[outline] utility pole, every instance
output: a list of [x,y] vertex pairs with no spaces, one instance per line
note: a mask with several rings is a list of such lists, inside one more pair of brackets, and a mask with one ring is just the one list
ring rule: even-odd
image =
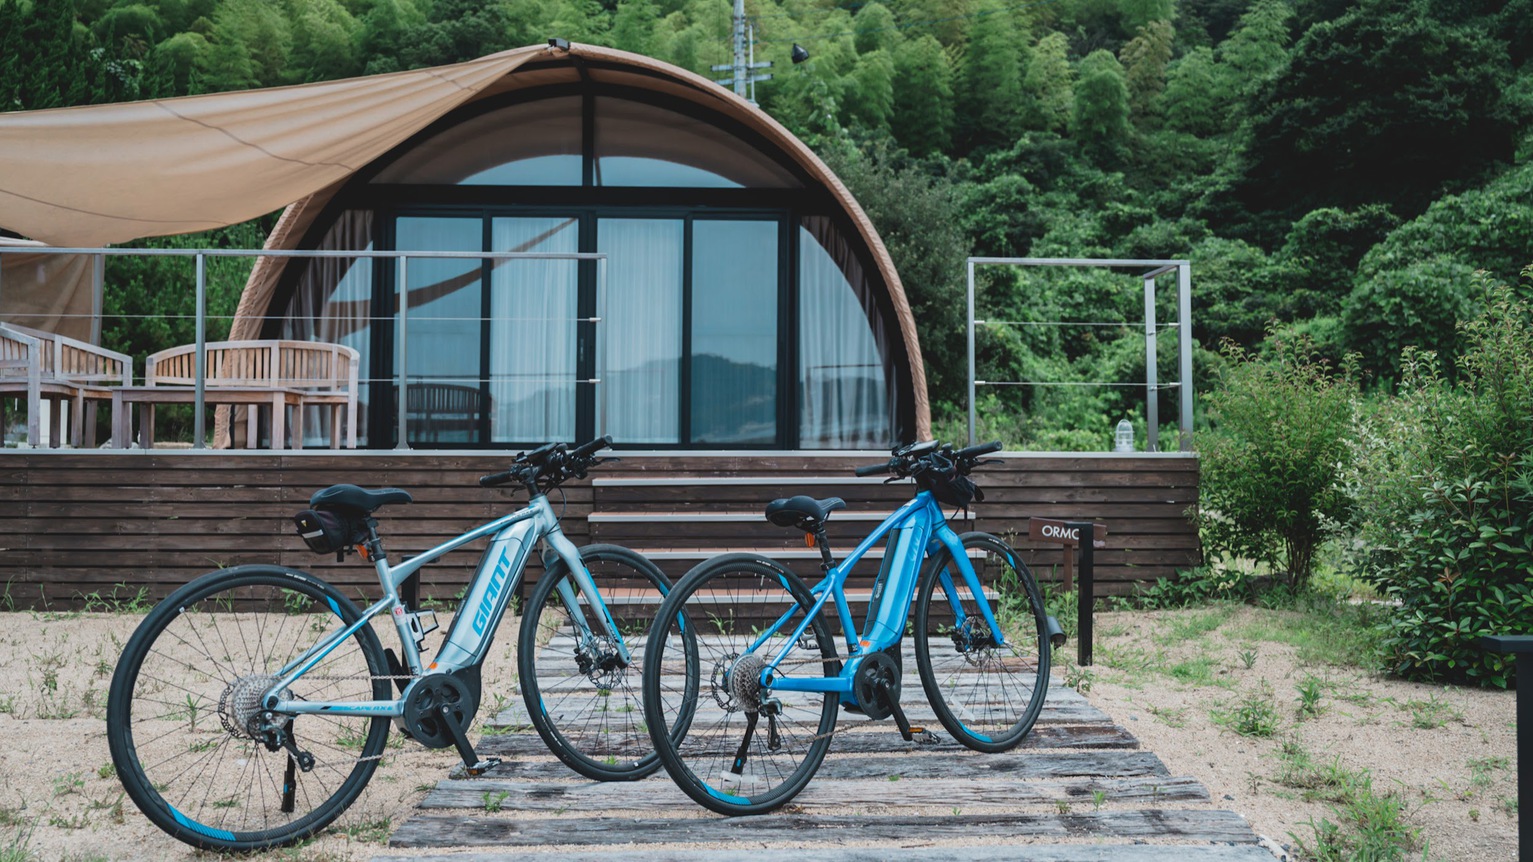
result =
[[726,71],[733,73],[730,78],[717,79],[716,83],[732,87],[736,94],[755,104],[754,86],[757,81],[771,80],[772,74],[756,74],[756,70],[770,68],[771,61],[754,62],[754,41],[753,26],[748,23],[745,12],[744,0],[734,0],[733,23],[733,63],[729,65],[713,65],[710,70],[717,72]]

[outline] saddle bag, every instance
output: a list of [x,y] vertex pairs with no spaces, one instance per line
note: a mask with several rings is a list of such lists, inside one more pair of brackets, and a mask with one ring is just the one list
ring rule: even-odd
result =
[[361,524],[344,512],[329,508],[310,508],[301,511],[292,517],[298,533],[310,550],[318,554],[342,553],[345,549],[362,540],[363,534]]

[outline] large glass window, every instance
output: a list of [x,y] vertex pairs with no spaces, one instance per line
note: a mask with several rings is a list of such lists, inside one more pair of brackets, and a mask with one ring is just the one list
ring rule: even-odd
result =
[[599,220],[597,250],[608,255],[602,319],[597,328],[601,357],[600,405],[605,411],[605,431],[626,444],[674,444],[680,442],[680,382],[682,347],[683,243],[685,222],[679,219],[610,219]]
[[806,448],[889,448],[896,438],[880,337],[883,327],[864,280],[861,265],[825,218],[810,218],[799,231],[799,294],[798,298],[800,445]]
[[[572,260],[509,259],[497,262],[491,278],[490,366],[489,371],[492,425],[490,439],[495,442],[521,442],[574,439],[575,435],[575,406],[578,386],[576,365],[578,294],[578,263]],[[578,251],[579,224],[575,218],[496,218],[491,221],[493,250],[529,253],[572,253]]]
[[[407,377],[407,432],[412,442],[468,442],[479,438],[477,425],[466,422],[449,430],[429,421],[438,411],[430,401],[420,401],[435,392],[476,389],[480,386],[482,300],[480,259],[430,258],[408,258],[396,295],[403,294],[407,320],[403,350],[396,341],[394,359],[396,369],[404,367]],[[396,249],[403,251],[459,251],[478,252],[482,250],[482,220],[469,218],[405,217],[396,220]]]
[[[606,262],[563,260],[411,259],[402,296],[393,266],[339,261],[307,265],[291,306],[307,323],[284,326],[293,334],[352,344],[363,352],[375,447],[392,445],[398,416],[394,380],[403,367],[410,389],[405,406],[408,440],[413,446],[519,446],[607,433],[626,446],[885,448],[897,437],[891,357],[899,348],[876,299],[878,274],[863,271],[865,248],[819,211],[820,196],[781,191],[803,187],[798,174],[737,135],[726,120],[711,122],[692,116],[688,107],[627,99],[621,91],[593,86],[593,92],[503,103],[415,141],[380,170],[364,193],[377,209],[343,210],[324,246],[429,251],[601,252]],[[408,308],[406,344],[397,342],[399,304]],[[305,430],[323,430],[314,415]]]
[[778,221],[702,221],[694,222],[691,321],[691,440],[702,443],[756,445],[777,441],[778,295]]
[[437,134],[394,161],[376,176],[375,183],[492,185],[577,186],[582,185],[582,99],[576,95],[520,103],[473,117]]

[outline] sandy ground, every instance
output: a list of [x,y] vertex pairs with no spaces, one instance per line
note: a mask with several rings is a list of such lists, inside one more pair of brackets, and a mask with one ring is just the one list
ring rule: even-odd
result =
[[[1200,611],[1108,613],[1097,617],[1097,663],[1090,671],[1088,697],[1141,739],[1176,774],[1192,774],[1264,836],[1291,846],[1314,837],[1309,823],[1338,818],[1331,802],[1296,784],[1282,754],[1303,750],[1314,764],[1370,776],[1375,794],[1397,793],[1405,801],[1405,823],[1419,830],[1427,859],[1504,860],[1516,858],[1514,694],[1413,685],[1301,659],[1296,649],[1255,636],[1275,612],[1230,607],[1210,618]],[[118,654],[140,618],[134,614],[0,613],[0,728],[0,783],[0,859],[81,862],[87,860],[211,858],[168,838],[140,815],[123,793],[111,769],[104,724],[106,693]],[[451,751],[428,751],[393,737],[385,761],[361,800],[321,838],[302,847],[252,857],[330,862],[365,860],[384,851],[388,834],[413,812],[415,804],[456,762]],[[1264,739],[1238,735],[1218,720],[1252,697],[1273,703],[1275,732]],[[514,668],[511,637],[501,636],[485,668],[485,713],[510,694]],[[1312,678],[1318,695],[1316,714],[1299,716],[1297,686]]]
[[[1313,776],[1345,772],[1368,777],[1374,795],[1396,794],[1403,804],[1405,826],[1419,830],[1420,840],[1408,858],[1472,862],[1517,859],[1515,692],[1421,685],[1383,678],[1326,662],[1327,649],[1303,650],[1263,637],[1281,631],[1288,614],[1245,606],[1207,610],[1106,612],[1096,616],[1096,661],[1091,670],[1088,698],[1133,733],[1175,773],[1195,776],[1208,787],[1213,798],[1246,817],[1258,834],[1296,851],[1300,841],[1314,846],[1314,823],[1341,821],[1333,793]],[[1269,703],[1273,708],[1273,733],[1265,738],[1238,734],[1227,727],[1246,703]],[[1319,693],[1315,711],[1301,712],[1301,685]],[[1306,772],[1293,764],[1306,755],[1312,768]]]

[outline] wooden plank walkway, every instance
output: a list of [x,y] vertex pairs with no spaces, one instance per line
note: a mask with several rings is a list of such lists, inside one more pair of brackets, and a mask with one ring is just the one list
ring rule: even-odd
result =
[[[1273,859],[1241,816],[1215,806],[1198,780],[1173,774],[1120,725],[1056,679],[1051,684],[1042,719],[1021,747],[1004,754],[979,754],[960,747],[932,720],[936,743],[920,744],[901,740],[891,721],[874,722],[844,711],[828,756],[806,790],[782,810],[758,817],[720,818],[692,803],[662,771],[640,782],[587,782],[556,761],[529,728],[520,702],[488,721],[480,752],[508,758],[499,768],[480,778],[451,777],[440,782],[390,838],[390,847],[438,855],[378,856],[372,862],[506,862],[539,850],[557,853],[561,862],[700,860],[720,859],[720,846],[747,847],[760,862],[998,862],[1003,859],[1057,862],[1268,862]],[[901,697],[912,718],[931,715],[914,668],[908,666]]]

